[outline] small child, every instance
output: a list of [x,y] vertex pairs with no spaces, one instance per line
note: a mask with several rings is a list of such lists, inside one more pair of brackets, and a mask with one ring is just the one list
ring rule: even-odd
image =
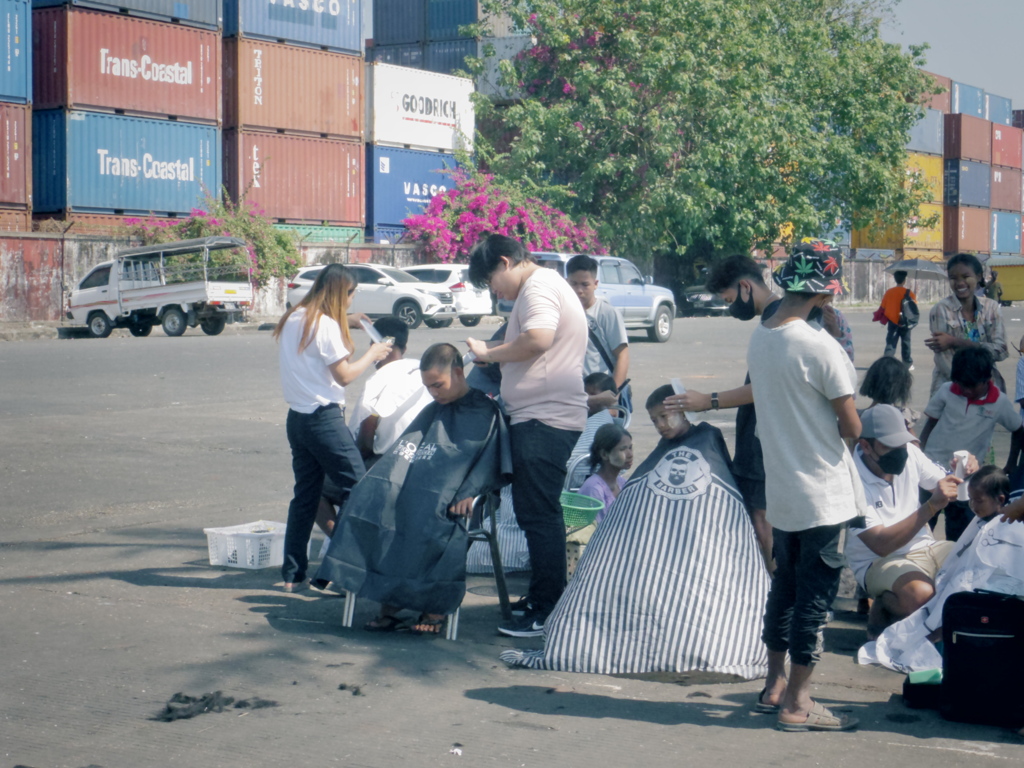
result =
[[645,405],[652,423],[663,440],[671,440],[684,435],[692,425],[681,411],[668,411],[664,403],[666,398],[674,395],[675,391],[671,385],[662,385],[653,391],[647,400]]
[[617,386],[613,377],[603,372],[594,372],[584,378],[584,386],[588,399],[588,416],[592,416],[600,411],[617,405],[618,401]]
[[[992,380],[993,356],[985,347],[976,346],[958,350],[952,358],[951,381],[941,385],[925,408],[927,422],[921,434],[921,446],[926,456],[948,470],[952,469],[952,456],[955,451],[965,450],[979,457],[987,455],[996,423],[1001,424],[1012,433],[1011,449],[1007,467],[1016,466],[1024,433],[1020,417],[1009,398],[996,387]],[[953,502],[944,511],[946,522],[946,540],[957,541],[971,519],[969,508],[962,502]]]
[[632,466],[633,456],[632,439],[630,433],[617,424],[606,424],[597,431],[590,451],[590,469],[592,473],[581,486],[579,493],[603,502],[605,506],[596,516],[595,523],[600,524],[626,482],[622,474]]
[[1010,492],[1010,482],[1008,476],[1004,472],[994,465],[985,465],[969,477],[968,482],[969,505],[971,510],[981,523],[986,523],[1002,511],[1006,518],[1005,506]]

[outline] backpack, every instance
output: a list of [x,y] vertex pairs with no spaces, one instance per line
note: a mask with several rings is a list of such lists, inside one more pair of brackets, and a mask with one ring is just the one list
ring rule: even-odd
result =
[[910,291],[907,290],[901,303],[899,326],[909,330],[917,326],[920,320],[920,313],[916,302],[910,298]]

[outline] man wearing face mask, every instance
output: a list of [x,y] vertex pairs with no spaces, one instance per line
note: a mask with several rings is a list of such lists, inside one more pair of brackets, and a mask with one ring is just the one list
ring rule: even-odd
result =
[[[935,540],[927,522],[955,498],[959,480],[934,463],[915,445],[916,437],[908,431],[900,410],[890,405],[875,405],[861,414],[862,431],[854,451],[854,462],[863,484],[867,505],[864,515],[851,522],[847,558],[857,580],[873,600],[868,619],[868,637],[873,640],[887,626],[908,616],[934,596],[934,578],[954,546],[954,542]],[[932,493],[924,504],[919,504],[919,488]],[[977,469],[977,461],[971,455],[966,468],[969,474]]]

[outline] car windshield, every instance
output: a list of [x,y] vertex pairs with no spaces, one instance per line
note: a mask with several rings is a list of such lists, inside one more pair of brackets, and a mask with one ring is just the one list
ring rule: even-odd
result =
[[388,267],[375,267],[382,273],[396,282],[403,282],[410,283],[421,282],[419,278],[402,270]]

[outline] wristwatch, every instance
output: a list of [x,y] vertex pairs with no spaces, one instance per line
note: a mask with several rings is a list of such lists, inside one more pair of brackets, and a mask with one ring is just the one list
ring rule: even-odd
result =
[[719,396],[717,392],[712,392],[711,397],[711,409],[718,410],[720,406],[719,401]]

